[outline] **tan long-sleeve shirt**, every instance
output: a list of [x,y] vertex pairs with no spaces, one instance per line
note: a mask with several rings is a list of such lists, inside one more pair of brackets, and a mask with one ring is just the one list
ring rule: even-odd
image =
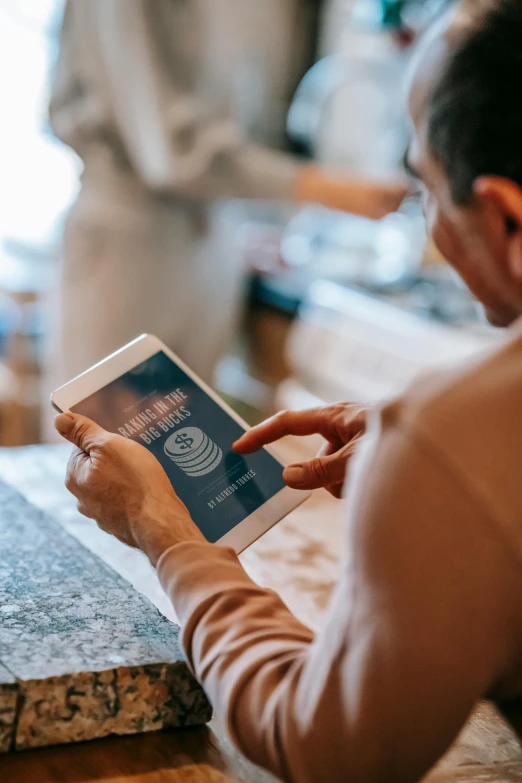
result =
[[478,698],[493,698],[517,728],[522,689],[522,329],[519,323],[501,349],[466,370],[424,380],[378,415],[351,471],[346,508],[346,550],[341,578],[333,597],[323,631],[315,636],[295,619],[277,595],[252,583],[232,551],[204,543],[186,543],[168,550],[158,564],[159,575],[184,627],[184,642],[189,661],[239,748],[255,762],[296,783],[381,781],[406,783],[420,779],[455,739]]

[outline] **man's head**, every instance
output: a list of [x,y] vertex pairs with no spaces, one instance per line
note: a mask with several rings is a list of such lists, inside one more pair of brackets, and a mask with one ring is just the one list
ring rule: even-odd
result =
[[522,105],[519,94],[522,84],[522,0],[465,0],[453,8],[423,42],[415,65],[410,92],[410,112],[414,127],[414,135],[408,156],[409,167],[423,183],[426,215],[435,243],[484,305],[490,320],[497,325],[506,325],[522,314]]

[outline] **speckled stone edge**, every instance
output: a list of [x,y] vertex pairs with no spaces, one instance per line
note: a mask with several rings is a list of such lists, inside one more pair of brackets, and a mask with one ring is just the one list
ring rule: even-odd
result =
[[119,735],[139,733],[177,727],[205,724],[211,719],[212,711],[204,693],[196,684],[185,663],[181,662],[172,664],[155,664],[129,668],[124,667],[102,672],[69,675],[42,680],[18,682],[18,710],[14,733],[11,739],[11,748],[17,750],[84,741],[114,734]]
[[0,664],[0,754],[18,750],[84,741],[108,736],[140,733],[178,727],[201,725],[209,722],[212,716],[212,709],[204,693],[191,674],[184,661],[174,663],[115,668],[107,671],[79,673],[39,680],[17,681]]
[[13,744],[13,739],[16,722],[18,695],[18,685],[14,677],[0,663],[0,753],[5,753],[10,750]]
[[[0,662],[0,753],[99,738],[112,734],[128,734],[207,723],[213,712],[203,691],[191,673],[181,651],[178,638],[179,628],[167,620],[126,582],[45,514],[33,507],[11,487],[0,481],[2,542],[4,546],[4,581],[0,586],[1,627]],[[86,612],[78,625],[65,622],[63,644],[57,644],[54,630],[47,637],[48,619],[59,624],[72,608],[74,619],[84,597]],[[100,592],[111,589],[114,600],[98,615],[90,613],[90,597],[100,601]],[[60,602],[49,611],[45,606],[34,612],[34,600],[41,588],[42,602],[58,596]],[[33,557],[39,566],[32,571],[26,567]],[[24,588],[9,580],[11,569]],[[68,565],[81,562],[79,576]],[[51,566],[40,559],[51,551]],[[64,592],[55,594],[57,581]],[[68,596],[78,588],[80,595]],[[92,632],[88,622],[93,619]],[[49,572],[55,581],[46,577]]]
[[212,716],[212,710],[202,690],[196,684],[185,663],[151,665],[50,678],[46,680],[0,682],[0,753],[101,738],[113,734],[120,735],[140,733],[178,727],[200,725],[208,722]]

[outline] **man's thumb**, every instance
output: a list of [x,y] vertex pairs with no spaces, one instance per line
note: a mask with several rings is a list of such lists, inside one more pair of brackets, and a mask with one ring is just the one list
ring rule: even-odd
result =
[[336,454],[326,457],[318,457],[310,461],[297,465],[291,465],[284,470],[283,477],[288,486],[297,489],[314,489],[321,488],[343,483],[345,478],[347,462],[347,457],[340,452]]
[[64,438],[84,451],[88,453],[94,446],[99,445],[106,433],[99,425],[87,418],[73,413],[68,412],[60,414],[55,418],[55,428]]

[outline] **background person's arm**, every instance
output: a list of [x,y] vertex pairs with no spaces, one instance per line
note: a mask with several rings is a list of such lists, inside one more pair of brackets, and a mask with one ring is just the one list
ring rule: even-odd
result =
[[520,594],[521,575],[494,524],[426,443],[389,422],[375,448],[370,439],[354,472],[354,489],[347,521],[348,557],[323,630],[315,639],[290,613],[275,594],[257,587],[246,575],[233,553],[206,544],[186,543],[168,550],[159,562],[159,574],[183,624],[185,645],[191,664],[238,746],[255,762],[296,783],[347,780],[409,783],[422,777],[456,737],[478,698],[491,693],[512,665],[520,626],[516,596]]
[[[184,198],[210,200],[219,198],[291,199],[301,202],[316,202],[329,207],[378,218],[397,208],[405,194],[402,182],[380,183],[358,178],[344,177],[314,165],[302,163],[293,156],[250,143],[243,138],[229,108],[217,107],[210,110],[190,88],[185,74],[176,73],[175,55],[168,59],[165,55],[165,35],[153,31],[160,21],[157,17],[157,7],[146,0],[88,0],[96,5],[98,43],[106,77],[105,88],[117,128],[133,166],[141,179],[151,190]],[[185,38],[190,41],[198,24],[197,14],[190,14],[191,3],[184,2],[183,8],[172,9],[186,29],[170,30],[182,41],[177,45],[186,48]],[[173,41],[167,44],[174,51],[177,44]]]

